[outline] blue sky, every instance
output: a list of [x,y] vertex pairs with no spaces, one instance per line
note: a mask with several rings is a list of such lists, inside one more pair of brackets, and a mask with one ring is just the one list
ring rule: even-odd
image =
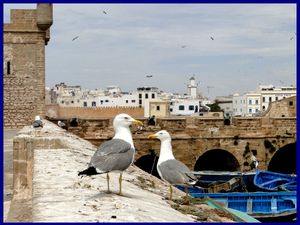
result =
[[[247,92],[256,88],[260,84],[272,84],[276,86],[285,86],[296,85],[296,4],[291,4],[54,4],[54,22],[51,28],[51,37],[46,49],[46,85],[51,87],[60,82],[64,82],[71,85],[80,85],[85,88],[104,88],[108,85],[119,85],[123,91],[133,91],[139,86],[155,86],[166,92],[185,93],[188,80],[193,74],[199,83],[199,89],[202,94],[211,98],[216,96]],[[35,8],[35,5],[17,4],[4,4],[4,23],[9,22],[9,8]],[[208,92],[208,85],[213,87]],[[79,36],[76,40],[72,41],[75,36]],[[146,75],[154,76],[146,79]]]

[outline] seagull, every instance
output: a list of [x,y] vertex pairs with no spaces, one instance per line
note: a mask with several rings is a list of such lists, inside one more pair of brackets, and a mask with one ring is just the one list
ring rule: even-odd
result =
[[149,78],[153,77],[153,75],[146,75],[147,78]]
[[135,151],[131,132],[129,128],[130,124],[136,124],[140,125],[144,124],[141,121],[133,119],[131,116],[122,113],[116,116],[113,121],[113,125],[115,133],[114,137],[112,139],[101,144],[97,151],[95,152],[90,161],[87,169],[82,171],[78,173],[78,176],[83,175],[89,176],[93,175],[106,173],[107,185],[107,192],[110,193],[109,184],[109,172],[120,172],[119,183],[119,195],[122,195],[122,173],[133,163]]
[[196,184],[197,179],[185,164],[175,159],[172,151],[171,138],[170,134],[165,130],[161,130],[154,134],[148,136],[148,138],[153,139],[159,139],[161,142],[160,152],[159,159],[157,165],[157,170],[159,174],[162,179],[170,184],[169,189],[170,187],[170,200],[172,200],[172,185],[180,185],[185,187],[186,196],[188,193],[188,187]]
[[57,123],[59,127],[64,128],[62,129],[66,129],[66,124],[64,122],[58,121],[58,123]]
[[106,14],[107,14],[107,12],[103,10],[103,13]]
[[41,116],[36,115],[38,116],[35,116],[35,119],[32,125],[33,128],[43,128],[43,123],[40,117]]
[[73,41],[79,38],[79,36],[77,36],[73,38],[72,41]]
[[211,35],[210,38],[211,40],[215,40],[214,39]]
[[182,45],[181,48],[186,48],[186,45]]
[[257,168],[259,163],[258,162],[257,158],[252,154],[250,160],[251,158],[251,161],[250,166],[251,170],[255,168],[256,170]]

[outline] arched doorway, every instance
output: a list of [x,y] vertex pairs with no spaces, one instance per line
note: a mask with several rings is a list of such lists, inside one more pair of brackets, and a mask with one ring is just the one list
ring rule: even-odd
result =
[[154,150],[150,150],[150,153],[146,155],[142,156],[139,159],[138,158],[134,164],[141,169],[159,178],[161,178],[160,177],[157,171],[157,166],[158,158],[159,158],[156,154]]
[[216,171],[240,171],[240,166],[238,161],[232,154],[225,150],[219,149],[214,149],[206,152],[198,158],[194,167],[195,172],[196,171],[209,170]]
[[288,144],[276,151],[269,163],[268,168],[269,171],[275,172],[288,174],[292,174],[292,173],[296,174],[296,143],[290,143],[292,144]]

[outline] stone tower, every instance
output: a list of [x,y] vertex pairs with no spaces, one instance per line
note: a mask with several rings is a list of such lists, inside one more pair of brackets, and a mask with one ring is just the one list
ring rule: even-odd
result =
[[189,84],[187,85],[188,91],[188,95],[192,97],[192,98],[196,98],[198,95],[198,86],[194,77],[191,77],[189,80]]
[[11,20],[9,24],[4,24],[4,76],[3,80],[4,84],[4,127],[11,128],[20,128],[31,123],[36,115],[45,116],[45,48],[50,38],[50,31],[49,29],[53,22],[52,9],[52,4],[37,4],[37,9],[13,9],[10,16]]

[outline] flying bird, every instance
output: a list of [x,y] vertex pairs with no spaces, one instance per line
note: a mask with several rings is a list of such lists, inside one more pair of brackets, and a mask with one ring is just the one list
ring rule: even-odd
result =
[[186,194],[188,196],[188,187],[196,184],[197,179],[187,166],[181,162],[175,159],[172,151],[171,138],[170,134],[166,130],[161,130],[154,134],[148,136],[148,138],[153,139],[158,138],[161,142],[160,153],[157,165],[157,170],[159,174],[162,179],[170,184],[169,189],[170,187],[170,200],[172,200],[172,185],[179,185],[184,186]]
[[78,176],[83,175],[91,176],[93,175],[106,173],[107,185],[107,192],[110,193],[109,184],[109,173],[114,171],[120,173],[119,182],[119,195],[122,195],[122,173],[133,163],[135,151],[131,132],[129,128],[130,124],[137,124],[142,125],[143,123],[141,121],[133,119],[132,117],[126,114],[119,114],[114,118],[113,123],[115,134],[112,139],[101,144],[97,151],[95,152],[90,161],[87,169],[82,171],[78,173]]
[[103,13],[106,14],[107,14],[107,12],[103,10]]
[[186,48],[186,45],[182,45],[181,48]]
[[295,37],[291,37],[290,40],[293,40],[294,38]]
[[73,38],[72,41],[73,41],[79,38],[79,36],[77,36]]
[[149,78],[153,77],[153,75],[146,75],[147,78]]
[[215,40],[214,39],[211,35],[210,38],[211,40]]

